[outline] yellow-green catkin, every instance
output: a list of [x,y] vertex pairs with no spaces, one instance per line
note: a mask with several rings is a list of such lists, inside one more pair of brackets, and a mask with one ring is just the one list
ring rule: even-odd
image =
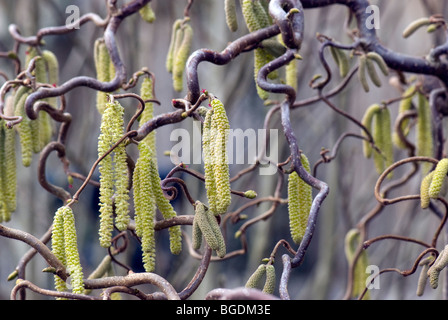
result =
[[[390,112],[388,108],[381,108],[379,112],[375,113],[373,120],[373,130],[372,134],[374,139],[375,144],[381,152],[381,154],[378,152],[374,152],[373,156],[376,169],[379,174],[380,174],[384,171],[386,167],[390,166],[393,162],[393,151],[392,134],[391,127]],[[388,177],[392,177],[389,174]]]
[[[161,179],[159,175],[157,166],[153,159],[156,155],[152,155],[151,168],[151,180],[153,188],[153,192],[155,197],[156,206],[163,215],[164,219],[168,219],[176,217],[176,212],[170,202],[165,196],[162,189],[161,184]],[[179,254],[182,249],[182,234],[180,226],[176,225],[169,228],[170,244],[170,249],[171,253],[175,254]]]
[[338,48],[333,46],[330,46],[330,51],[333,58],[335,62],[338,67],[340,76],[343,78],[348,74],[349,70],[349,61],[347,56],[344,50]]
[[448,172],[448,158],[445,158],[440,160],[437,164],[435,169],[434,169],[431,181],[428,192],[429,197],[433,199],[438,197],[439,195]]
[[[309,185],[299,177],[296,171],[293,171],[288,178],[288,208],[290,229],[291,237],[295,243],[300,243],[305,233],[312,204],[312,187]],[[301,161],[304,169],[309,172],[310,168],[309,162],[306,156],[302,152]]]
[[367,54],[367,58],[372,61],[375,62],[383,74],[383,75],[387,76],[389,74],[389,70],[387,65],[382,56],[379,54],[375,52],[368,52]]
[[139,151],[139,157],[136,163],[133,175],[134,201],[135,211],[136,234],[141,238],[142,257],[144,268],[146,272],[153,272],[155,268],[155,260],[156,256],[155,243],[154,222],[156,209],[152,183],[151,180],[151,151],[148,145],[144,143],[139,143],[138,147]]
[[[372,134],[372,129],[373,119],[374,115],[380,111],[381,107],[379,104],[373,104],[368,107],[365,112],[361,121],[362,124],[368,132]],[[363,140],[363,153],[366,158],[371,158],[373,149],[371,144],[368,140]],[[366,131],[362,130],[361,134],[365,137],[367,138],[367,137]]]
[[189,23],[184,23],[181,27],[183,32],[182,37],[182,41],[180,44],[179,48],[174,50],[173,55],[173,62],[172,73],[174,91],[175,90],[179,92],[183,90],[183,78],[185,66],[189,55],[192,44],[193,38],[193,29]]
[[152,8],[151,3],[148,3],[138,11],[143,20],[149,23],[153,23],[155,21],[156,17],[155,13]]
[[181,34],[183,34],[177,31],[181,30],[181,26],[183,21],[182,19],[177,19],[173,24],[171,33],[171,37],[168,52],[166,59],[165,66],[168,72],[172,73],[173,69],[174,51],[175,53],[176,42],[180,42],[181,40]]
[[14,130],[6,128],[5,120],[0,119],[0,222],[8,222],[11,218],[11,214],[16,208],[16,182],[15,151],[15,147]]
[[202,140],[204,159],[204,169],[205,185],[208,202],[210,210],[216,212],[217,196],[217,192],[215,180],[214,175],[214,165],[213,161],[214,147],[214,133],[212,136],[212,123],[213,109],[209,109],[206,114],[204,121],[203,130]]
[[[124,230],[129,222],[128,203],[128,177],[126,159],[125,144],[121,144],[114,149],[114,161],[111,152],[103,158],[99,165],[100,177],[100,245],[109,248],[113,229],[114,186],[116,185],[116,192],[115,203],[117,219],[117,228]],[[101,157],[120,139],[123,134],[123,117],[124,111],[122,106],[116,101],[107,104],[102,117],[98,147],[98,156]]]
[[403,38],[407,38],[420,28],[424,26],[427,26],[431,24],[431,19],[427,17],[422,17],[424,18],[420,18],[410,23],[405,29],[402,34]]
[[235,32],[238,28],[238,24],[236,10],[236,0],[225,0],[224,5],[225,13],[226,23],[230,31]]
[[[405,91],[402,96],[403,98],[400,102],[398,113],[399,115],[404,113],[412,109],[412,100],[414,96],[414,92],[416,94],[415,85],[413,85],[408,88]],[[396,146],[400,148],[405,148],[406,147],[405,143],[401,140],[398,134],[394,130],[393,137],[393,141],[395,145]],[[409,131],[409,125],[410,119],[406,119],[401,122],[401,126],[400,129],[405,137],[408,135]]]
[[276,281],[276,276],[275,269],[274,265],[270,264],[267,264],[266,267],[266,279],[265,284],[262,291],[269,294],[273,294],[275,289]]
[[432,171],[426,175],[422,180],[420,187],[421,208],[424,209],[428,208],[430,201],[429,189],[431,184],[432,178],[434,174],[434,171]]
[[214,214],[204,204],[199,201],[196,201],[195,206],[196,210],[194,219],[197,219],[197,223],[205,240],[212,250],[215,250],[219,258],[220,257],[224,257],[226,253],[226,246],[225,241],[218,223]]
[[290,86],[295,90],[299,89],[298,88],[298,63],[297,59],[293,59],[286,65],[285,76],[286,84]]
[[367,58],[364,54],[359,57],[359,59],[358,78],[365,92],[369,92],[370,91],[370,87],[368,83],[366,72],[367,66]]
[[[152,77],[145,77],[141,84],[140,90],[140,94],[141,98],[145,101],[152,99],[154,99],[153,90],[154,85]],[[154,114],[154,106],[152,102],[145,102],[145,107],[140,117],[139,121],[140,125],[141,125],[148,121],[152,119]],[[154,152],[156,149],[156,131],[154,130],[147,135],[142,141],[147,144]]]
[[72,290],[73,293],[82,294],[84,291],[84,287],[83,274],[82,267],[80,261],[77,243],[77,236],[76,232],[75,221],[72,209],[66,206],[62,208],[63,212],[64,226],[64,240],[66,260],[67,264],[67,268],[70,274]]
[[195,206],[195,218],[193,219],[192,230],[192,248],[196,250],[197,250],[201,247],[202,241],[202,232],[199,225],[197,216],[196,215],[197,211],[200,210],[204,209],[202,206],[202,208],[199,206]]
[[[110,68],[111,60],[105,42],[103,38],[100,38],[95,41],[94,46],[94,59],[97,77],[98,81],[107,82],[111,80]],[[97,109],[102,115],[106,107],[106,103],[108,102],[108,96],[106,92],[98,91],[97,94],[97,99],[96,103]]]
[[[40,54],[35,47],[31,47],[28,49],[25,63],[28,65],[32,58],[39,56],[39,58],[35,60],[35,67],[33,71],[35,77],[35,81],[39,84],[47,84],[52,86],[57,84],[59,79],[59,64],[57,58],[54,53],[48,50],[43,50]],[[30,121],[33,140],[33,152],[37,153],[41,151],[46,144],[50,141],[53,133],[53,124],[51,118],[48,113],[41,111],[39,114],[37,119]],[[44,101],[50,104],[53,108],[57,108],[57,98],[55,97],[43,99]]]
[[213,109],[212,124],[216,125],[217,131],[213,138],[215,139],[214,146],[214,152],[213,159],[215,163],[214,166],[214,176],[216,187],[216,191],[217,201],[215,214],[221,214],[226,212],[231,202],[231,192],[229,176],[229,166],[227,150],[227,143],[230,126],[223,103],[216,98],[211,101],[211,105]]
[[[155,201],[157,207],[160,211],[165,219],[169,219],[174,217],[177,215],[173,207],[169,201],[165,196],[161,187],[161,179],[158,170],[158,164],[156,150],[156,132],[152,131],[140,142],[147,145],[150,155],[149,155],[152,191]],[[170,249],[173,254],[179,254],[182,249],[182,238],[180,226],[174,226],[169,228],[170,240]],[[140,90],[140,95],[144,101],[151,99],[153,99],[153,79],[150,77],[146,77],[143,81]],[[139,121],[140,125],[152,119],[153,117],[153,102],[145,102],[145,109],[142,113]]]
[[25,112],[25,101],[30,92],[29,88],[22,86],[16,92],[14,96],[14,114],[17,116],[21,116],[22,120],[16,127],[19,135],[21,148],[22,158],[22,162],[23,166],[28,167],[31,165],[33,150],[33,141],[32,132],[30,124],[31,121],[28,117]]
[[[7,128],[4,120],[0,120],[1,139],[0,144],[1,151],[0,149],[0,169],[1,183],[0,187],[2,191],[1,196],[4,202],[7,214],[5,221],[10,220],[10,214],[16,210],[17,200],[16,201],[17,181],[16,152],[15,140],[16,131],[12,128]],[[5,113],[7,108],[10,108],[12,103],[12,98],[10,95],[5,102]]]
[[[354,270],[352,282],[353,284],[352,297],[356,298],[362,293],[366,286],[366,282],[368,274],[366,273],[366,269],[368,265],[368,258],[367,253],[364,249],[360,254],[356,263]],[[355,257],[355,253],[359,244],[360,238],[359,240],[360,233],[358,229],[352,229],[347,232],[345,239],[345,253],[347,261],[351,265],[353,262]],[[363,299],[370,299],[369,291],[364,295]]]
[[[52,234],[52,252],[61,263],[65,266],[67,265],[66,255],[65,250],[64,227],[64,213],[65,207],[60,207],[56,212],[53,219]],[[56,290],[60,292],[68,290],[65,282],[59,276],[55,275],[54,278],[55,286]]]
[[369,76],[372,81],[373,84],[378,87],[381,87],[382,84],[377,72],[376,71],[374,63],[372,59],[370,59],[367,55],[366,60],[366,69]]
[[[416,136],[416,155],[419,156],[433,157],[433,139],[432,135],[431,112],[429,102],[423,94],[419,93],[417,95],[418,99],[417,108],[417,121],[416,125],[417,129]],[[423,163],[422,166],[422,174],[425,175],[428,173],[431,168],[432,164],[430,163]]]
[[425,287],[427,282],[428,276],[427,272],[428,272],[430,264],[434,261],[434,256],[430,256],[420,261],[419,264],[422,268],[419,276],[417,288],[416,293],[417,296],[422,296],[424,293]]
[[429,276],[430,284],[433,289],[436,289],[438,286],[439,275],[442,270],[448,265],[448,245],[445,245],[444,249],[440,252],[436,259],[429,269],[428,268],[427,275]]
[[[270,24],[269,16],[265,10],[262,3],[258,0],[242,0],[242,11],[245,22],[247,27],[250,32],[253,32],[260,29],[268,27]],[[258,48],[254,50],[254,77],[256,82],[258,73],[261,68],[266,64],[273,60],[274,58],[268,51],[262,48]],[[266,100],[269,96],[268,92],[262,89],[256,84],[257,93],[262,100]],[[269,79],[274,79],[278,77],[278,72],[273,72],[268,75]]]
[[266,265],[264,264],[260,264],[252,275],[250,276],[245,285],[246,288],[256,288],[260,286],[261,280],[262,279],[266,272]]

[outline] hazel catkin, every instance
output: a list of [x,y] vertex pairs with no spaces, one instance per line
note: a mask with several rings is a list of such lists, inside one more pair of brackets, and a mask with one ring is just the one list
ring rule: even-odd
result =
[[[293,171],[288,178],[288,207],[290,231],[292,239],[296,243],[300,243],[305,233],[312,204],[312,187],[309,185],[299,177],[296,171]],[[302,152],[301,158],[302,164],[306,171],[310,170],[309,162],[306,156]]]
[[434,169],[428,192],[429,197],[433,199],[438,197],[441,190],[447,174],[448,172],[448,158],[445,158],[440,160],[437,164],[435,169]]
[[145,272],[153,272],[155,268],[155,256],[156,258],[155,244],[154,221],[156,208],[152,183],[151,178],[151,152],[147,144],[141,142],[138,144],[139,156],[134,169],[133,178],[134,198],[136,233],[141,239],[142,256]]

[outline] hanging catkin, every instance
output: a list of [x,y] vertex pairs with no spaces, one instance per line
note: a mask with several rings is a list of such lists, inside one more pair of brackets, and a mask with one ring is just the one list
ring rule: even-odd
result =
[[212,122],[212,126],[216,126],[216,133],[212,137],[214,140],[213,146],[214,150],[213,158],[214,164],[213,168],[216,187],[216,198],[217,196],[216,210],[215,214],[221,214],[226,212],[231,202],[231,191],[229,177],[229,165],[227,151],[227,143],[229,131],[229,123],[223,103],[215,98],[210,102],[213,109]]
[[[121,143],[113,150],[114,158],[112,158],[112,152],[106,155],[99,164],[100,178],[100,245],[109,248],[113,229],[113,217],[114,201],[113,197],[115,192],[115,208],[117,227],[120,230],[124,230],[129,222],[128,201],[129,197],[128,192],[128,173],[127,169],[125,145]],[[106,108],[102,117],[98,147],[98,156],[101,157],[108,152],[113,145],[120,139],[123,134],[123,116],[124,112],[123,107],[116,101],[106,103]],[[116,185],[116,190],[113,189]]]
[[[299,177],[296,171],[293,171],[288,178],[288,208],[290,229],[291,237],[295,243],[300,243],[305,233],[312,204],[312,187],[309,185]],[[301,159],[302,165],[306,171],[310,172],[310,166],[307,158],[302,152]]]
[[156,209],[152,183],[151,182],[151,152],[148,145],[144,143],[139,143],[138,147],[139,151],[139,157],[136,163],[133,175],[134,201],[135,211],[136,234],[141,238],[142,255],[145,272],[153,272],[155,267],[155,259],[156,255],[155,246],[154,221]]
[[[81,294],[84,293],[84,284],[82,267],[80,262],[77,242],[77,238],[74,215],[72,210],[69,206],[64,206],[59,208],[55,214],[54,218],[52,234],[52,250],[55,255],[67,268],[67,270],[70,275],[70,282],[73,293]],[[55,286],[58,291],[66,291],[67,289],[66,284],[55,274]]]
[[[160,175],[159,177],[156,149],[156,132],[152,131],[140,142],[148,145],[149,159],[150,181],[153,195],[156,206],[160,211],[165,219],[169,219],[175,217],[177,214],[170,202],[165,196],[162,189]],[[182,249],[182,237],[180,225],[169,227],[170,243],[170,249],[173,254],[179,254]],[[150,77],[146,77],[143,81],[140,90],[141,97],[145,101],[153,98],[153,79]],[[153,102],[149,102],[145,104],[145,108],[140,117],[139,124],[141,125],[153,118]]]
[[[95,41],[94,46],[94,59],[96,72],[98,81],[107,82],[111,80],[112,76],[110,73],[110,68],[111,60],[105,43],[103,38],[100,38]],[[99,113],[103,115],[104,109],[105,110],[108,97],[107,93],[101,91],[97,91],[97,97],[96,106]]]

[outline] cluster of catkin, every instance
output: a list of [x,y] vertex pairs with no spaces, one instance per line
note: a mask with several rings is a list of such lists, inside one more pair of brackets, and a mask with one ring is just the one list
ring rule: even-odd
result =
[[218,215],[226,213],[231,201],[231,194],[227,148],[227,143],[230,127],[225,108],[222,102],[213,96],[210,103],[211,108],[206,111],[203,127],[202,140],[204,159],[204,169],[205,185],[208,202],[208,207],[198,201],[195,205],[195,214],[193,230],[193,248],[198,249],[201,244],[202,234],[210,247],[217,252],[218,256],[223,257],[226,252],[225,244],[217,220]]
[[[22,117],[22,121],[16,127],[19,135],[22,155],[22,164],[27,167],[31,164],[33,153],[39,153],[42,149],[51,139],[53,131],[53,126],[49,114],[45,112],[40,112],[38,118],[34,120],[29,119],[25,113],[25,100],[34,89],[26,86],[20,86],[15,92],[13,97],[14,115]],[[58,82],[58,73],[59,67],[57,58],[51,51],[45,50],[39,53],[36,48],[28,48],[26,60],[26,65],[29,65],[31,59],[35,58],[35,67],[33,71],[36,87],[43,85],[56,85]],[[55,98],[48,98],[45,102],[49,103],[52,107],[56,107],[57,102]]]
[[[35,47],[30,47],[26,53],[26,65],[27,67],[34,58],[34,67],[32,70],[32,78],[30,84],[17,86],[12,93],[6,97],[4,107],[4,112],[7,117],[20,116],[22,120],[18,125],[13,128],[7,128],[5,120],[0,119],[0,222],[11,220],[11,213],[16,210],[16,189],[17,185],[16,176],[16,134],[18,135],[20,142],[22,161],[23,166],[28,167],[31,165],[32,159],[34,153],[39,153],[48,142],[50,142],[53,132],[53,124],[49,115],[45,112],[39,112],[38,118],[34,120],[29,119],[25,111],[25,102],[28,96],[37,88],[41,86],[56,85],[58,82],[58,71],[59,67],[57,57],[50,51],[46,50],[39,52]],[[53,98],[49,98],[44,101],[53,107],[57,107],[57,101]]]
[[[407,147],[405,140],[410,133],[411,125],[409,118],[402,119],[397,117],[401,122],[394,125],[395,130],[392,131],[391,117],[389,108],[385,105],[373,104],[367,108],[361,121],[366,130],[372,135],[373,141],[373,145],[364,130],[360,133],[366,138],[363,142],[363,153],[366,158],[373,158],[376,170],[380,174],[389,166],[393,163],[394,146],[403,149]],[[431,112],[428,99],[421,93],[417,89],[415,85],[411,85],[403,94],[400,103],[398,113],[399,116],[404,115],[411,110],[415,109],[417,116],[415,127],[416,132],[415,137],[416,156],[433,157],[433,143],[431,117]],[[429,171],[431,164],[425,162],[422,166],[422,172],[425,174]],[[414,107],[413,99],[416,95],[417,101]]]
[[[141,237],[144,267],[147,272],[153,271],[155,267],[155,257],[156,253],[154,231],[154,221],[157,207],[165,219],[169,219],[175,217],[176,213],[173,207],[164,194],[161,185],[161,179],[158,172],[158,168],[156,152],[156,138],[154,130],[138,144],[139,157],[136,163],[133,176],[134,199],[136,231],[137,235]],[[180,226],[173,226],[169,228],[170,242],[170,249],[173,254],[179,254],[182,249],[182,238]],[[141,92],[141,97],[145,101],[153,98],[153,83],[152,78],[147,77],[142,81]],[[139,123],[142,124],[153,118],[153,104],[149,102],[145,104],[145,108],[140,117]]]
[[166,59],[166,70],[172,74],[173,88],[179,92],[183,90],[183,79],[184,69],[191,49],[193,38],[193,30],[189,22],[189,17],[185,17],[184,19],[177,19],[172,26],[172,33],[168,53]]
[[[77,243],[77,236],[73,211],[69,206],[61,206],[56,212],[53,219],[52,236],[52,251],[61,263],[66,266],[70,278],[70,282],[73,293],[82,294],[84,293],[84,284],[82,267],[80,261]],[[61,292],[68,291],[67,283],[55,274],[54,279],[56,289]]]
[[[285,52],[286,48],[283,43],[280,37],[264,40],[261,44],[261,46],[254,49],[254,76],[256,84],[256,89],[259,96],[263,101],[269,99],[269,93],[258,86],[257,80],[258,74],[260,69],[271,61]],[[246,26],[250,32],[253,32],[270,26],[273,22],[268,12],[268,6],[269,2],[264,0],[242,0],[241,3],[242,12]],[[227,0],[225,4],[226,21],[228,26],[231,31],[236,31],[238,26],[237,23],[235,0]],[[297,90],[297,60],[294,59],[286,65],[284,82]],[[274,80],[279,78],[279,71],[273,71],[267,75],[270,80]],[[297,56],[298,60],[301,57]]]
[[[266,264],[260,264],[252,275],[250,276],[245,285],[246,288],[257,288],[262,289],[262,292],[270,294],[274,293],[276,281],[276,274],[274,265],[269,262]],[[263,276],[265,280],[264,285],[262,282]]]

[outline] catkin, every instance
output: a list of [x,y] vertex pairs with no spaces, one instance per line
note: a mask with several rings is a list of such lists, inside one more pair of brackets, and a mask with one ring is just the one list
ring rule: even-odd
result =
[[[192,232],[192,245],[193,249],[198,250],[200,247],[202,243],[202,232],[199,226],[198,219],[196,217],[193,219]],[[195,210],[195,214],[196,216],[196,210],[198,210],[198,208],[196,205]],[[199,208],[200,210],[202,209],[200,208]]]
[[422,266],[422,268],[419,276],[417,289],[416,291],[416,295],[418,296],[422,296],[424,292],[428,277],[427,273],[429,269],[429,265],[434,261],[434,257],[432,256],[427,257],[427,258],[420,261],[419,266]]
[[[117,228],[124,230],[129,222],[128,203],[128,183],[125,146],[122,143],[114,149],[114,160],[112,160],[112,154],[110,153],[102,159],[99,165],[100,177],[100,244],[104,247],[109,247],[113,228],[114,185],[116,185],[116,192],[115,203],[117,219]],[[123,133],[123,107],[116,101],[107,104],[102,117],[98,147],[98,156],[101,157],[119,140]]]
[[[64,217],[63,212],[65,207],[60,207],[56,212],[53,219],[52,234],[52,252],[56,257],[64,266],[67,264],[66,259],[65,247],[64,232]],[[65,282],[59,276],[55,275],[54,277],[55,287],[58,291],[67,291],[67,287]]]
[[217,255],[221,258],[225,256],[226,252],[226,245],[218,223],[214,214],[199,201],[196,201],[195,205],[196,209],[195,214],[195,218],[202,233],[207,243],[211,249],[216,251]]
[[343,78],[348,74],[349,70],[349,63],[348,58],[346,54],[343,50],[333,46],[330,46],[330,51],[333,58],[333,59],[338,67],[340,75]]
[[168,72],[172,73],[173,69],[173,59],[175,50],[176,42],[179,41],[178,38],[180,28],[183,21],[182,19],[178,19],[173,23],[170,42],[168,52],[166,59],[165,66]]
[[249,278],[245,285],[246,288],[257,288],[263,276],[265,275],[266,271],[266,265],[264,264],[260,264],[255,271]]
[[82,267],[80,262],[78,249],[77,242],[77,237],[75,225],[75,221],[72,209],[66,206],[62,208],[63,212],[64,226],[64,240],[66,260],[71,279],[72,293],[82,294],[84,291],[84,287],[83,274]]
[[[153,87],[154,85],[152,77],[145,77],[141,84],[140,91],[140,95],[143,100],[146,101],[154,98],[153,93]],[[139,123],[143,124],[153,118],[154,106],[152,102],[146,102],[144,110],[140,116]],[[147,143],[151,150],[156,151],[156,131],[154,130],[148,134],[141,142]]]
[[203,147],[204,161],[204,169],[205,185],[208,202],[210,210],[216,213],[217,196],[217,192],[215,180],[214,175],[214,165],[213,161],[214,149],[214,138],[215,134],[212,135],[212,123],[213,109],[209,109],[206,114],[204,121],[202,140]]
[[193,39],[193,30],[189,23],[185,23],[181,26],[183,33],[182,37],[182,41],[178,49],[173,52],[173,75],[172,73],[173,81],[173,86],[176,91],[180,92],[183,88],[183,78],[184,70],[190,51]]
[[141,238],[142,256],[145,272],[153,272],[155,268],[155,260],[156,256],[155,245],[154,220],[156,207],[151,179],[151,151],[148,145],[144,143],[139,143],[138,147],[139,151],[139,157],[136,163],[133,175],[134,201],[135,211],[136,234]]
[[285,75],[286,84],[290,86],[295,90],[299,89],[298,88],[298,66],[297,59],[292,59],[286,66],[285,70],[286,76]]
[[[259,0],[251,1],[253,0],[243,0],[242,5],[242,11],[243,15],[246,25],[250,32],[253,32],[260,29],[268,27],[270,24],[269,17],[262,4]],[[256,82],[259,71],[263,66],[273,60],[274,57],[266,50],[262,48],[258,48],[254,50],[254,77]],[[256,83],[256,87],[258,95],[262,100],[266,100],[269,96],[268,92],[260,88],[257,83]],[[274,79],[278,77],[278,72],[272,72],[267,76],[271,79]]]
[[[378,104],[374,104],[370,106],[369,106],[366,110],[361,121],[366,130],[370,133],[372,133],[372,127],[373,119],[374,115],[380,111],[382,107]],[[372,155],[372,150],[373,150],[372,146],[370,142],[366,140],[363,140],[363,153],[366,158],[370,158]],[[368,138],[367,137],[367,135],[363,129],[361,133],[364,137]]]
[[[0,121],[1,130],[3,131],[3,135],[1,143],[2,149],[0,151],[2,155],[2,159],[0,164],[1,172],[0,171],[2,185],[0,187],[2,189],[2,193],[8,215],[16,210],[16,206],[17,202],[16,198],[17,180],[16,154],[15,139],[16,133],[14,129],[10,129],[6,127],[5,121]],[[12,98],[10,95],[5,102],[6,106],[12,104]]]
[[[353,280],[353,284],[352,297],[356,297],[360,295],[363,291],[365,289],[367,276],[366,271],[368,264],[368,258],[367,253],[364,249],[358,257],[358,258],[354,267]],[[353,263],[355,257],[355,253],[359,244],[360,239],[359,238],[360,232],[356,229],[350,229],[345,236],[344,249],[347,261],[350,265]],[[369,299],[369,294],[368,292],[364,295],[364,299]]]
[[[417,129],[416,136],[416,156],[422,156],[433,157],[433,140],[432,131],[431,116],[431,112],[428,101],[424,95],[420,93],[417,94],[418,99],[417,108],[417,121],[416,125]],[[431,163],[424,163],[422,166],[422,172],[424,176],[430,169],[432,165]]]
[[439,275],[442,270],[448,265],[448,245],[446,245],[442,251],[439,254],[435,261],[428,270],[427,273],[428,275],[430,280],[430,284],[433,289],[436,289],[438,286]]
[[428,194],[430,198],[434,198],[433,199],[438,197],[441,190],[447,174],[448,172],[448,158],[445,158],[440,160],[437,164],[435,169],[434,169],[430,185],[428,190]]
[[393,162],[393,150],[392,137],[390,116],[390,112],[388,108],[381,108],[379,112],[375,113],[373,120],[373,130],[372,134],[374,139],[375,144],[381,152],[381,154],[378,152],[374,152],[373,156],[376,169],[379,174],[380,174],[384,171],[386,167],[390,166]]
[[229,177],[229,168],[227,150],[227,143],[229,131],[229,123],[223,103],[216,98],[211,101],[211,105],[213,109],[212,122],[216,126],[217,130],[216,134],[211,138],[215,139],[214,144],[214,151],[213,160],[215,161],[214,170],[214,176],[216,187],[216,191],[217,201],[215,214],[221,214],[226,212],[231,202],[231,191]]
[[389,73],[388,67],[383,58],[381,55],[375,52],[372,51],[367,53],[367,58],[370,60],[374,61],[378,66],[383,74],[383,75],[387,76]]
[[[305,233],[308,221],[308,217],[311,209],[312,201],[312,187],[309,185],[299,177],[296,171],[293,171],[288,178],[288,208],[290,229],[291,237],[295,243],[300,243]],[[310,172],[310,167],[309,162],[306,156],[302,153],[301,158],[302,164],[306,171]]]
[[[73,293],[81,294],[84,293],[84,288],[83,273],[78,251],[75,221],[72,209],[66,205],[57,210],[54,217],[52,233],[52,251],[61,263],[65,265],[70,276],[70,281]],[[66,291],[67,289],[65,282],[55,274],[55,286],[58,291]]]
[[22,163],[25,167],[29,167],[31,165],[33,150],[33,140],[30,122],[31,121],[28,117],[25,112],[25,101],[29,94],[30,90],[29,88],[22,86],[16,92],[14,98],[14,112],[16,116],[21,116],[22,120],[17,127],[17,131],[19,135],[21,148],[22,158]]
[[366,57],[366,69],[369,76],[375,86],[380,87],[381,87],[382,84],[380,79],[377,73],[372,59],[370,59],[367,55]]
[[[111,80],[110,68],[111,60],[105,42],[103,38],[100,38],[95,41],[94,46],[94,59],[97,77],[98,81],[107,82]],[[108,97],[107,93],[98,90],[97,95],[96,107],[100,114],[103,114],[104,110],[105,110],[107,101],[108,101]]]
[[367,58],[364,54],[359,57],[359,59],[358,78],[365,92],[369,92],[370,90],[369,84],[368,83],[366,74],[367,62]]
[[413,34],[413,33],[421,27],[423,26],[427,26],[431,24],[431,20],[429,18],[425,17],[423,17],[412,22],[406,27],[402,34],[403,37],[406,38]]
[[152,8],[151,3],[149,2],[143,7],[139,10],[139,13],[143,20],[149,23],[151,23],[155,21],[156,17],[155,13]]
[[276,279],[275,268],[272,264],[268,264],[267,266],[266,264],[266,279],[265,284],[262,291],[269,294],[273,294],[275,289]]
[[235,32],[238,28],[238,24],[236,12],[236,0],[225,0],[224,7],[225,9],[225,13],[226,23],[230,31]]
[[[412,101],[415,91],[416,93],[415,87],[414,85],[407,88],[403,94],[403,98],[400,102],[398,113],[398,114],[402,114],[412,109]],[[396,146],[400,148],[404,148],[406,147],[405,143],[401,140],[397,132],[394,131],[393,136],[393,141]],[[401,123],[401,125],[400,129],[405,137],[408,135],[409,131],[409,119],[404,119]]]
[[434,174],[434,171],[432,171],[426,175],[422,180],[420,188],[420,190],[421,208],[424,209],[428,208],[430,201],[429,188],[431,184],[432,178]]

